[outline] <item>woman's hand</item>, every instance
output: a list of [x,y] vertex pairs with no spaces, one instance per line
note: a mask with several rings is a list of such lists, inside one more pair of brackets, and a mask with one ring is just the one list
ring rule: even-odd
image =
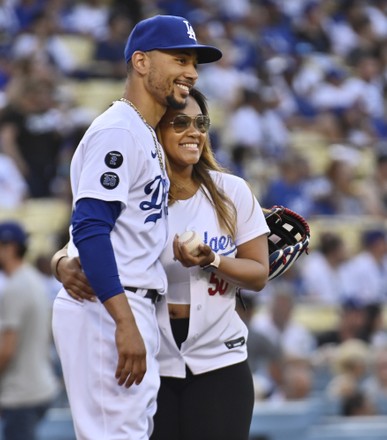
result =
[[[268,244],[267,235],[264,234],[238,246],[236,259],[220,255],[220,261],[217,269],[212,270],[222,279],[242,288],[255,291],[259,291],[263,289],[268,280],[269,270]],[[174,256],[184,267],[201,266],[206,266],[214,262],[215,254],[209,246],[204,244],[199,245],[200,252],[198,256],[192,256],[186,246],[178,242],[178,236],[175,236],[173,243]]]
[[214,254],[212,250],[208,245],[204,244],[200,244],[199,247],[200,252],[197,256],[193,256],[184,244],[181,244],[178,239],[178,234],[174,238],[173,245],[174,259],[179,261],[184,267],[200,266],[204,266],[210,263],[214,260]]
[[83,271],[78,257],[65,257],[60,258],[56,267],[57,276],[70,296],[74,299],[83,302],[84,300],[93,301],[98,300]]

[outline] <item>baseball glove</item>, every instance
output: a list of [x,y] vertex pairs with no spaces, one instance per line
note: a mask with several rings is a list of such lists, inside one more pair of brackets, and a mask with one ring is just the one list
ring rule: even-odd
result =
[[270,230],[268,237],[270,270],[268,279],[271,280],[281,275],[287,271],[300,256],[304,251],[307,253],[310,237],[310,229],[308,224],[302,216],[287,208],[282,206],[275,205],[269,209],[263,207],[263,211]]

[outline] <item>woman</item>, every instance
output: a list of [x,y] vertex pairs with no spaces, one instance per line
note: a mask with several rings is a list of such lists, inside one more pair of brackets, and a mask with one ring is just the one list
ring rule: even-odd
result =
[[[267,236],[269,231],[260,206],[244,180],[223,171],[216,162],[210,146],[208,134],[210,123],[205,99],[201,93],[192,89],[185,110],[168,109],[158,126],[158,135],[168,159],[168,171],[171,182],[169,197],[169,239],[161,259],[168,276],[168,294],[157,305],[158,320],[161,332],[161,341],[159,354],[161,383],[158,399],[158,408],[152,440],[248,440],[254,400],[252,376],[247,363],[247,329],[235,310],[237,287],[258,291],[266,285],[269,270]],[[91,298],[90,292],[84,286],[85,282],[74,261],[61,258],[60,250],[53,258],[53,267],[71,295],[79,300]],[[201,235],[203,242],[198,256],[192,256],[184,245],[179,245],[178,234],[193,228]]]

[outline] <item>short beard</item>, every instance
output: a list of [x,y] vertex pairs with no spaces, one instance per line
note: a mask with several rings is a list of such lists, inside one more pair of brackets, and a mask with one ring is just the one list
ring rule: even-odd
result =
[[175,110],[182,110],[186,107],[187,103],[187,101],[182,102],[177,102],[173,95],[172,94],[168,96],[167,96],[166,100],[169,107],[170,107]]

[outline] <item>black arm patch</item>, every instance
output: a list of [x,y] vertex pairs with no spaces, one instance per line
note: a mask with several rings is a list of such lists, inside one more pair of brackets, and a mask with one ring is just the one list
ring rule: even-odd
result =
[[231,349],[242,346],[246,343],[245,337],[241,337],[233,340],[227,341],[226,340],[225,344],[228,349]]

